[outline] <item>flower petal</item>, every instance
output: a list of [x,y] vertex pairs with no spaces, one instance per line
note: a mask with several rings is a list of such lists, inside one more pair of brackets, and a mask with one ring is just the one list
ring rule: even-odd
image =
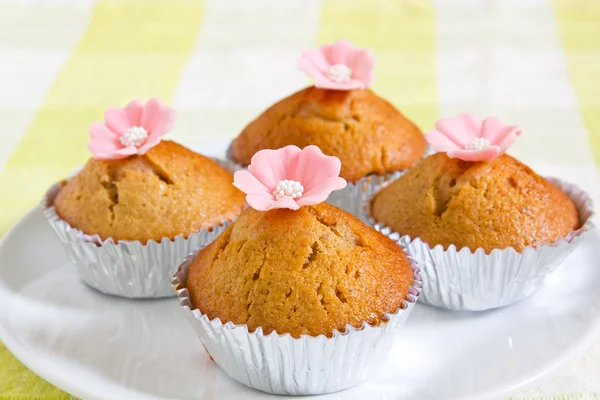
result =
[[158,98],[152,98],[145,105],[142,114],[141,125],[148,133],[148,139],[155,139],[155,138],[163,135],[171,130],[174,125],[176,114],[175,110],[168,107]]
[[264,194],[247,194],[246,199],[247,203],[253,208],[259,211],[266,211],[277,208],[288,208],[296,211],[299,207],[297,203],[292,198],[286,197],[276,200],[272,196],[268,196]]
[[127,146],[129,147],[124,147],[116,150],[114,153],[114,154],[118,155],[127,156],[136,154],[138,150],[135,146]]
[[348,40],[342,39],[331,45],[326,45],[322,46],[323,52],[326,59],[330,65],[341,64],[345,64],[352,54],[356,47]]
[[312,205],[318,204],[325,201],[332,191],[339,190],[343,189],[346,185],[346,181],[342,178],[338,176],[334,176],[326,179],[323,183],[314,187],[310,190],[304,193],[297,201],[299,206]]
[[482,150],[454,150],[447,153],[450,158],[458,158],[465,161],[477,162],[480,161],[488,161],[493,159],[497,157],[501,154],[501,149],[497,146],[491,146],[487,148]]
[[456,117],[439,119],[436,123],[436,129],[442,133],[459,147],[466,148],[473,139],[480,137],[481,127],[482,124],[480,120],[471,114],[462,114]]
[[318,146],[310,145],[303,149],[297,160],[298,164],[293,175],[288,178],[300,182],[304,187],[305,193],[309,192],[314,188],[324,183],[329,178],[334,177],[338,177],[341,169],[341,161],[336,157],[324,155]]
[[373,73],[375,60],[369,49],[360,49],[355,51],[352,58],[348,61],[347,65],[352,71],[352,78],[363,83],[366,88],[372,85],[374,80],[374,73]]
[[274,202],[274,197],[271,191],[251,173],[245,170],[241,170],[234,173],[234,180],[233,185],[243,192],[249,195],[252,194],[264,194],[268,195],[272,197]]
[[142,115],[144,108],[144,103],[139,100],[133,100],[129,102],[125,108],[125,112],[129,121],[130,126],[141,126]]
[[481,133],[481,137],[486,139],[491,143],[493,143],[498,135],[502,132],[505,127],[505,125],[501,122],[499,118],[495,117],[486,117],[482,122]]
[[272,206],[275,202],[274,198],[263,195],[250,195],[250,194],[246,196],[246,202],[253,208],[259,211],[265,211],[270,210]]
[[90,127],[90,136],[91,140],[96,141],[113,141],[118,139],[119,135],[114,132],[108,128],[105,124],[98,122],[94,122]]
[[88,148],[92,153],[93,155],[101,153],[111,153],[123,148],[120,144],[118,145],[111,141],[90,141],[88,144]]
[[425,137],[430,146],[437,152],[447,152],[463,148],[450,139],[443,133],[437,130],[433,130],[427,133],[426,133]]
[[337,82],[333,81],[326,77],[322,77],[324,78],[316,79],[315,83],[315,87],[323,89],[340,90],[365,89],[366,87],[364,83],[358,80],[351,79],[351,80],[341,82]]
[[88,147],[92,153],[94,159],[102,160],[117,159],[125,158],[131,155],[136,154],[137,150],[134,146],[124,147],[126,148],[110,149],[105,149],[95,152],[90,148],[89,144]]
[[97,122],[90,125],[90,140],[87,146],[95,159],[105,159],[112,158],[111,155],[117,150],[123,147],[118,138],[118,136],[102,123]]
[[506,151],[522,133],[521,129],[515,126],[511,126],[509,130],[508,128],[505,133],[495,141],[494,145],[498,146],[501,150],[502,153],[506,152]]
[[521,129],[516,126],[505,125],[496,117],[488,117],[483,121],[482,128],[482,137],[486,138],[491,144],[499,147],[503,153],[505,152],[522,132]]
[[131,126],[124,108],[112,107],[106,110],[104,114],[104,118],[105,124],[109,129],[117,134],[122,134],[130,128]]
[[322,78],[326,78],[326,74],[329,67],[329,65],[325,59],[323,52],[319,49],[314,50],[307,50],[303,52],[297,62],[298,68],[306,74],[314,79]]
[[152,138],[148,137],[144,144],[137,149],[137,154],[139,155],[143,155],[150,149],[156,146],[161,140],[160,136],[158,137]]
[[291,163],[293,163],[297,154],[302,151],[296,146],[291,145],[277,150],[262,150],[256,153],[252,158],[248,170],[252,174],[271,192],[276,188],[278,182],[286,179],[290,179],[288,173]]
[[269,209],[286,208],[293,210],[296,210],[300,208],[300,207],[296,201],[297,200],[290,198],[292,197],[283,197],[278,200],[277,200],[271,205]]
[[295,176],[298,165],[298,160],[302,153],[302,150],[298,147],[294,145],[289,145],[277,150],[281,152],[281,156],[284,161],[284,165],[285,171],[283,179],[291,179],[290,177]]

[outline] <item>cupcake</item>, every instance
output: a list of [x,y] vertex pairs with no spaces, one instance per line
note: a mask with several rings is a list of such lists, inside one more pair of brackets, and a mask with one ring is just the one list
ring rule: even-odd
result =
[[84,282],[104,293],[133,298],[162,297],[172,295],[171,278],[177,267],[188,254],[214,238],[232,221],[237,217],[245,206],[244,194],[231,185],[233,178],[231,173],[213,160],[198,154],[172,141],[161,141],[161,136],[172,128],[176,113],[157,99],[146,102],[133,101],[123,109],[117,108],[108,109],[105,114],[105,122],[92,124],[89,148],[93,156],[77,175],[51,189],[44,201],[45,212]]
[[374,59],[369,50],[356,48],[348,41],[342,40],[332,45],[325,45],[319,49],[304,51],[298,62],[300,69],[316,80],[314,85],[299,91],[273,105],[248,125],[231,144],[229,154],[231,160],[246,167],[256,152],[265,149],[276,149],[290,144],[303,148],[309,145],[316,145],[326,154],[338,157],[342,161],[341,176],[349,182],[348,186],[330,197],[328,202],[359,216],[363,200],[370,194],[373,187],[398,176],[401,171],[414,165],[423,155],[426,149],[426,142],[420,129],[391,104],[368,89],[374,78],[373,73]]
[[424,279],[423,302],[455,310],[482,310],[508,305],[528,296],[538,288],[547,274],[553,271],[576,246],[580,235],[591,227],[591,203],[587,195],[573,185],[554,179],[545,179],[517,160],[504,153],[521,132],[516,126],[504,126],[497,118],[491,117],[481,121],[465,113],[455,118],[441,119],[436,125],[437,129],[427,134],[429,145],[438,152],[421,161],[404,175],[375,194],[367,204],[366,210],[374,226],[407,247],[407,251],[420,262]]
[[183,309],[194,326],[208,353],[229,376],[248,386],[270,393],[295,395],[328,393],[344,389],[362,381],[381,360],[412,309],[420,290],[420,279],[417,270],[400,247],[347,212],[324,202],[331,191],[342,189],[346,183],[339,177],[340,161],[334,157],[326,156],[314,145],[301,150],[293,145],[281,149],[260,151],[253,157],[248,171],[236,171],[234,184],[247,194],[249,208],[215,240],[183,264],[172,282],[179,295]]

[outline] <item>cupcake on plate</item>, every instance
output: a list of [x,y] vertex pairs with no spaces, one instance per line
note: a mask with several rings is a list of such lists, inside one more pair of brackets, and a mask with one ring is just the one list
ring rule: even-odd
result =
[[423,160],[396,181],[379,190],[366,205],[365,211],[376,228],[398,241],[420,263],[424,280],[423,301],[429,304],[456,310],[483,310],[508,305],[532,294],[541,284],[544,277],[558,267],[567,255],[575,249],[580,235],[591,227],[592,206],[589,197],[575,186],[557,179],[541,177],[524,164],[504,153],[522,132],[517,127],[503,125],[497,118],[491,117],[481,121],[471,115],[463,115],[438,121],[435,130],[427,134],[427,140],[437,153]]
[[350,214],[324,202],[331,191],[343,189],[345,181],[339,177],[340,163],[337,158],[324,155],[315,145],[301,150],[293,145],[281,149],[260,151],[253,157],[248,171],[236,171],[234,185],[247,193],[248,209],[214,241],[184,263],[174,278],[173,284],[180,298],[184,312],[195,328],[208,353],[229,376],[248,386],[270,393],[296,395],[334,392],[358,384],[382,360],[396,333],[401,329],[420,292],[419,272],[400,247]]
[[373,73],[374,59],[369,50],[356,48],[347,40],[341,40],[334,44],[303,52],[298,62],[299,68],[315,80],[315,84],[289,96],[273,105],[248,125],[230,145],[229,159],[246,167],[257,150],[276,149],[288,145],[305,146],[316,145],[326,154],[338,157],[342,161],[341,176],[349,182],[348,186],[331,196],[329,202],[359,217],[363,200],[370,194],[373,187],[398,176],[400,172],[414,165],[423,155],[426,149],[426,142],[420,129],[391,104],[368,89],[374,79]]
[[125,297],[140,298],[172,296],[171,278],[183,258],[215,237],[240,214],[245,205],[244,194],[231,185],[233,178],[232,173],[215,161],[194,152],[172,141],[161,141],[161,136],[172,129],[176,113],[157,99],[152,99],[145,103],[133,101],[124,108],[110,108],[105,112],[105,123],[94,123],[90,128],[91,139],[88,146],[93,156],[75,176],[53,187],[43,201],[44,211],[84,282],[102,292]]

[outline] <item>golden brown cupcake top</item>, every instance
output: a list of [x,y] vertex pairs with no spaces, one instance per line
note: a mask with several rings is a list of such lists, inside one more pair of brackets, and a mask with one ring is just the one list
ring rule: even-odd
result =
[[446,248],[453,244],[459,249],[467,246],[472,252],[481,247],[488,253],[495,249],[514,248],[520,252],[527,246],[537,247],[546,243],[552,243],[580,226],[578,213],[571,199],[557,187],[535,173],[525,165],[506,154],[487,162],[468,162],[448,157],[445,153],[437,153],[423,160],[401,177],[376,195],[371,205],[371,215],[400,234],[421,239],[432,247],[439,244]]
[[425,139],[418,127],[405,117],[387,101],[379,97],[370,90],[356,90],[344,91],[319,89],[314,87],[308,87],[274,104],[245,128],[232,144],[229,155],[238,163],[248,165],[253,155],[258,151],[264,149],[275,149],[290,145],[295,145],[301,148],[311,145],[317,145],[326,154],[338,157],[342,163],[341,176],[352,183],[372,173],[381,174],[407,168],[415,164],[424,154],[426,147]]
[[186,236],[236,218],[245,205],[245,195],[232,185],[233,176],[211,159],[200,155],[174,142],[163,140],[144,155],[115,160],[100,160],[90,159],[81,171],[60,190],[54,202],[57,214],[72,226],[90,235],[97,234],[104,240],[110,237],[116,240],[138,240],[144,243],[148,240],[160,241],[162,237],[173,238],[179,235]]
[[297,338],[302,334],[331,336],[334,330],[344,331],[347,324],[360,328],[364,321],[377,326],[386,313],[393,313],[401,307],[413,282],[413,273],[407,257],[394,242],[367,226],[346,212],[325,203],[314,206],[305,206],[296,211],[282,209],[260,212],[250,208],[244,211],[237,221],[208,246],[200,252],[190,268],[186,284],[192,304],[211,319],[220,318],[223,323],[230,321],[236,324],[247,324],[251,332],[261,326],[266,335],[275,330],[278,334],[288,333]]

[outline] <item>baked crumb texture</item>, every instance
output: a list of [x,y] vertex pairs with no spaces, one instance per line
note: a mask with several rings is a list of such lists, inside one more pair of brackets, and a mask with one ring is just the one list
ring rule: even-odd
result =
[[138,240],[145,243],[149,240],[159,241],[164,237],[173,238],[179,235],[186,237],[202,229],[207,229],[237,217],[245,205],[245,195],[232,185],[233,176],[211,159],[200,155],[174,142],[163,140],[143,156],[136,156],[115,160],[89,160],[82,170],[61,189],[54,202],[57,214],[73,227],[90,235],[97,234],[104,240],[110,237],[116,240]]
[[382,174],[411,167],[422,157],[426,148],[426,142],[422,133],[417,126],[405,117],[387,101],[379,97],[370,90],[357,90],[343,91],[318,89],[314,87],[308,87],[276,103],[248,125],[234,141],[230,149],[232,158],[241,165],[248,165],[253,155],[258,151],[264,149],[276,149],[289,145],[295,145],[301,148],[310,145],[316,145],[326,154],[338,157],[343,162],[340,176],[352,183],[371,173]]
[[423,160],[396,181],[378,193],[371,204],[371,215],[379,222],[383,223],[402,235],[408,235],[412,238],[420,238],[431,246],[441,245],[445,248],[453,244],[458,248],[468,247],[472,251],[482,247],[488,254],[494,249],[514,248],[520,252],[526,247],[551,243],[580,227],[577,210],[571,199],[557,187],[514,158],[504,155],[487,162],[469,162],[449,158],[445,153],[437,153]]
[[190,268],[186,284],[193,306],[212,319],[219,317],[222,323],[247,324],[250,332],[261,326],[265,335],[275,331],[280,334],[288,333],[297,338],[302,334],[331,336],[334,330],[345,331],[347,324],[360,328],[365,321],[373,325],[379,324],[387,313],[393,313],[401,307],[413,282],[413,272],[409,261],[403,251],[392,241],[364,224],[346,212],[324,203],[314,206],[305,206],[296,211],[281,209],[261,212],[251,209],[245,210],[237,221],[200,253]]

